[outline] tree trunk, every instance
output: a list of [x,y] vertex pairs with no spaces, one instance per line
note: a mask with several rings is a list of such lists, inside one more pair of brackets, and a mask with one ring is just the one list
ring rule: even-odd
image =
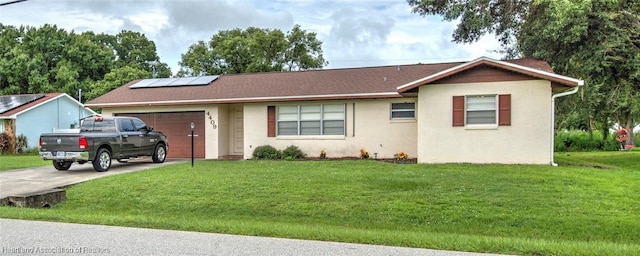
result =
[[626,118],[626,125],[625,127],[628,132],[627,140],[626,141],[626,145],[629,145],[633,147],[635,144],[634,134],[633,130],[634,126],[634,121],[632,116],[630,112],[628,112]]

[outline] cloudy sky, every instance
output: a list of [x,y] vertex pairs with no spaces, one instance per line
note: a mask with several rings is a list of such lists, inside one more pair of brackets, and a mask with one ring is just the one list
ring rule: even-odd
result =
[[[330,64],[325,68],[336,68],[427,63],[471,60],[483,56],[499,58],[497,40],[490,34],[475,44],[454,44],[451,40],[456,23],[447,22],[436,16],[423,17],[412,13],[405,0],[30,0],[0,7],[0,23],[13,26],[25,25],[39,27],[45,24],[55,24],[60,28],[78,33],[89,31],[100,33],[116,34],[123,30],[139,31],[155,43],[162,62],[169,64],[173,72],[177,72],[181,55],[191,45],[200,40],[207,41],[221,30],[252,27],[278,29],[287,32],[297,23],[308,32],[315,32],[321,41],[325,58]],[[14,0],[0,0],[1,4]]]

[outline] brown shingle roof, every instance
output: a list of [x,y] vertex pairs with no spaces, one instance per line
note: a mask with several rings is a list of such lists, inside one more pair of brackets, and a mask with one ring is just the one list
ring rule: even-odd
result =
[[[403,97],[398,92],[399,86],[411,83],[437,73],[464,64],[465,62],[455,63],[423,64],[357,68],[317,70],[309,71],[281,72],[223,75],[208,85],[196,86],[141,88],[132,89],[128,86],[135,84],[138,80],[130,82],[103,95],[85,104],[92,107],[160,105],[175,105],[217,103],[278,101],[366,98]],[[520,59],[507,62],[547,72],[552,72],[551,68],[545,61],[533,59]]]

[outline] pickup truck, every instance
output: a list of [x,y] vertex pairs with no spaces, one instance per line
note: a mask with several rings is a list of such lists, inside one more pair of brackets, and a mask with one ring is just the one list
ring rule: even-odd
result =
[[143,156],[151,156],[153,163],[164,163],[168,150],[167,136],[155,131],[138,118],[118,116],[113,117],[91,116],[81,120],[81,125],[79,131],[75,133],[42,133],[39,139],[39,155],[44,160],[51,160],[55,169],[60,170],[68,170],[74,162],[81,164],[91,162],[95,170],[99,172],[107,171],[111,167],[112,158],[120,162],[126,162],[131,158],[135,158]]

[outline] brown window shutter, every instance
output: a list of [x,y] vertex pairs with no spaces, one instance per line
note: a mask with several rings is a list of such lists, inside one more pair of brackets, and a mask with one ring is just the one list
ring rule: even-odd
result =
[[499,111],[498,122],[499,126],[510,126],[511,124],[511,96],[510,94],[507,94],[503,95],[499,95],[499,100],[498,104],[499,106]]
[[452,125],[455,126],[464,126],[464,113],[465,109],[464,104],[464,96],[453,96],[453,120]]
[[267,107],[268,121],[268,137],[276,137],[276,110],[275,106],[269,106]]

